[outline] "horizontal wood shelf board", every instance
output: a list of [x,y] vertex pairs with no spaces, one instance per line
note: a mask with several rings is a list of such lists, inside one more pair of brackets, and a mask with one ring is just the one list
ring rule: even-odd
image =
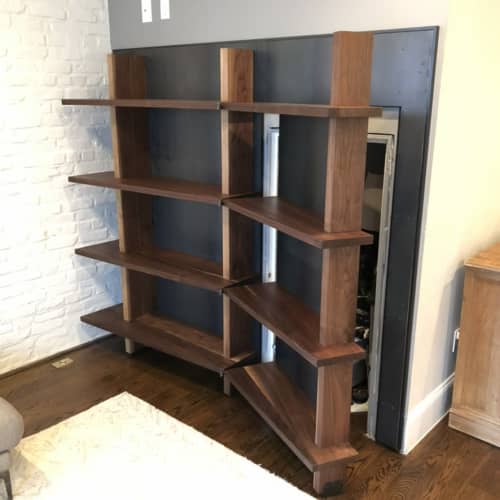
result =
[[294,386],[285,374],[279,369],[275,363],[264,363],[241,368],[230,369],[226,372],[226,376],[255,410],[293,451],[304,464],[308,468],[312,471],[319,470],[332,464],[351,460],[357,455],[356,451],[348,444],[323,448],[317,447],[314,442],[315,424],[314,410],[311,404],[304,394]]
[[131,339],[142,344],[160,351],[180,358],[221,374],[227,369],[240,363],[241,359],[228,359],[223,356],[223,343],[221,338],[175,320],[150,314],[143,315],[131,322],[123,320],[123,308],[121,304],[83,316],[81,320],[88,324],[111,332],[119,336]]
[[121,266],[131,270],[209,290],[219,292],[226,287],[234,285],[240,282],[239,280],[227,280],[222,277],[222,269],[219,263],[171,250],[166,250],[155,248],[142,250],[141,253],[124,253],[120,252],[118,240],[76,249],[76,254]]
[[225,196],[221,193],[221,186],[177,179],[159,177],[137,178],[116,178],[113,172],[104,172],[99,173],[71,176],[67,179],[71,182],[115,189],[163,197],[220,205]]
[[362,231],[329,233],[324,231],[322,218],[313,213],[277,197],[245,197],[226,200],[222,203],[229,208],[256,221],[273,227],[286,234],[319,248],[327,248],[356,245],[365,245],[373,243],[373,236]]
[[311,117],[324,118],[355,118],[376,117],[382,115],[382,108],[367,106],[333,106],[325,104],[278,103],[274,102],[222,102],[220,107],[224,110],[242,112],[265,113]]
[[355,361],[366,357],[366,352],[354,342],[350,343],[331,346],[321,346],[319,342],[319,315],[295,296],[287,292],[276,283],[259,283],[245,286],[228,288],[224,291],[234,302],[254,318],[272,331],[282,340],[315,367],[331,364],[342,361]]
[[144,99],[62,99],[62,105],[104,106],[134,108],[152,108],[175,109],[206,110],[220,110],[220,102],[213,100],[185,100],[163,99],[149,99]]
[[323,118],[359,118],[376,117],[382,115],[382,108],[369,106],[333,106],[325,104],[282,103],[270,102],[222,102],[214,100],[188,100],[166,99],[99,99],[84,98],[80,99],[62,99],[62,105],[106,106],[117,107],[140,108],[185,109],[198,110],[223,110],[239,112],[268,113]]

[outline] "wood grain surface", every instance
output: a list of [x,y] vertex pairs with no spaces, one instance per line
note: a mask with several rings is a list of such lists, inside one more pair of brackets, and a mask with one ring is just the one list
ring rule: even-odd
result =
[[285,442],[307,467],[310,471],[316,471],[340,462],[350,461],[357,455],[356,451],[347,443],[336,446],[324,447],[317,447],[314,441],[315,424],[314,408],[304,395],[278,367],[275,363],[263,363],[245,367],[232,369],[225,373],[231,382],[270,426]]
[[[124,178],[151,177],[149,146],[149,127],[147,111],[143,109],[111,108],[110,113],[115,178]],[[116,196],[120,252],[135,252],[152,244],[152,202],[151,197],[136,193],[117,191]],[[145,59],[141,56],[109,54],[108,59],[109,91],[110,99],[121,98],[145,98],[147,91],[146,70]],[[122,278],[121,283],[122,289],[123,311],[125,320],[130,321],[143,314],[151,311],[153,306],[154,282],[150,275],[137,272],[131,269],[123,268],[121,272]]]
[[466,261],[464,291],[454,386],[452,405],[450,412],[450,426],[500,447],[500,245],[497,244]]
[[237,212],[256,221],[273,227],[286,234],[319,248],[326,248],[365,244],[371,244],[374,239],[371,235],[360,230],[355,231],[329,232],[324,230],[321,218],[311,212],[277,197],[242,197],[223,201],[224,205]]
[[[253,191],[253,114],[233,112],[225,110],[221,112],[221,168],[222,192],[226,195]],[[222,235],[223,275],[226,280],[233,280],[251,274],[253,269],[253,229],[251,221],[236,213],[231,212],[227,207],[222,207]],[[228,101],[237,100],[247,102],[253,102],[254,78],[254,55],[252,50],[232,48],[221,48],[219,53],[220,57],[220,99]],[[229,358],[242,351],[250,351],[252,343],[252,322],[250,317],[225,295],[223,301],[223,329],[224,355]],[[224,390],[229,395],[231,391],[229,383],[226,379]]]
[[259,322],[267,327],[288,345],[314,366],[322,366],[348,360],[358,360],[366,357],[366,351],[353,342],[323,347],[319,341],[320,324],[318,314],[306,305],[298,298],[287,292],[276,283],[260,283],[243,286],[232,287],[225,290],[226,295]]
[[118,305],[83,316],[81,320],[86,323],[145,345],[216,372],[222,375],[226,369],[238,365],[242,362],[247,361],[253,357],[253,353],[245,353],[236,358],[228,359],[223,356],[223,345],[222,338],[210,333],[166,317],[157,316],[149,313],[137,318],[133,322],[128,322],[123,319],[123,305]]
[[[380,116],[382,112],[381,108],[367,106],[334,106],[327,104],[282,103],[264,102],[226,101],[225,102],[200,100],[144,99],[62,99],[62,105],[105,106],[127,108],[153,108],[197,110],[223,110],[237,112],[262,113],[269,113],[321,118],[348,118]],[[242,99],[246,96],[234,95],[233,99]],[[228,69],[234,72],[234,66]],[[237,50],[235,49],[222,49],[226,50]]]
[[[310,472],[295,455],[241,397],[226,398],[221,391],[222,381],[217,374],[150,349],[141,349],[132,358],[123,352],[123,341],[115,336],[64,355],[73,359],[73,363],[62,369],[55,369],[48,361],[0,379],[0,395],[17,407],[24,417],[27,437],[124,391],[130,392],[287,480],[308,493],[315,496]],[[441,422],[409,455],[403,456],[378,445],[366,437],[366,414],[353,414],[351,418],[350,441],[360,455],[347,466],[343,495],[328,498],[339,500],[385,500],[389,499],[412,500],[498,500],[500,449],[449,428],[446,421]]]
[[130,270],[213,291],[220,292],[223,288],[236,284],[240,280],[228,280],[223,277],[221,265],[216,262],[175,251],[155,248],[145,249],[140,252],[128,253],[120,252],[117,240],[76,249],[76,254],[121,266]]
[[224,195],[222,193],[221,186],[212,184],[189,181],[178,179],[162,177],[128,178],[116,178],[113,172],[102,172],[98,173],[71,176],[68,178],[69,182],[109,188],[137,193],[210,204],[220,205],[223,199],[234,196],[241,196],[244,194]]
[[[365,171],[368,118],[357,118],[343,119],[329,118],[325,190],[324,230],[328,232],[356,232],[361,230]],[[322,264],[320,318],[320,343],[325,346],[352,342],[354,338],[358,288],[359,246],[323,249]],[[330,104],[334,106],[368,106],[370,99],[372,50],[373,44],[373,34],[369,32],[337,32],[333,34],[332,53],[332,70]],[[351,400],[352,364],[345,363],[318,368],[315,442],[319,446],[341,445],[349,441],[349,415]],[[345,475],[338,464],[327,471],[315,472],[314,484],[318,492],[328,494],[340,492]]]
[[[203,100],[185,100],[163,99],[149,99],[145,97],[139,99],[125,98],[97,99],[62,99],[62,105],[95,106],[107,106],[119,108],[152,108],[175,109],[198,110],[219,110],[221,106],[219,101]],[[112,56],[117,58],[117,55]]]

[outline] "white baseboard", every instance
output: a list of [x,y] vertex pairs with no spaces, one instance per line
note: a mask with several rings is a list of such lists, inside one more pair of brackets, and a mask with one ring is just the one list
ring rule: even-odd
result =
[[403,443],[402,454],[407,454],[448,414],[451,404],[453,382],[454,380],[454,374],[452,374],[430,393],[407,414]]

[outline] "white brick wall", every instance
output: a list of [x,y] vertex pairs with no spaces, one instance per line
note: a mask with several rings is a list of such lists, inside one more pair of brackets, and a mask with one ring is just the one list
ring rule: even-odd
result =
[[0,154],[0,374],[88,341],[103,332],[80,324],[79,315],[119,302],[119,274],[116,268],[73,255],[75,246],[117,238],[114,193],[102,189],[68,184],[67,175],[112,169],[109,126],[106,109],[61,107],[61,97],[99,97],[107,95],[105,55],[110,51],[106,0],[0,0]]

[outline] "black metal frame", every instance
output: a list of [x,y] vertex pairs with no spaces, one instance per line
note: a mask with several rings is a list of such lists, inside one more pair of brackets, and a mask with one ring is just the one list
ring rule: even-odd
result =
[[[401,115],[394,184],[393,213],[389,251],[388,270],[381,353],[376,434],[376,441],[399,451],[402,449],[409,373],[409,358],[412,335],[423,205],[433,93],[437,49],[439,30],[438,26],[405,31],[420,32],[428,35],[430,52],[427,57],[427,91],[423,94],[426,98],[415,106],[410,93],[396,89],[400,99],[395,94],[392,99],[383,92],[373,91],[373,100],[379,103],[385,102],[400,106]],[[418,112],[420,120],[419,136],[415,137],[412,132],[412,122]],[[393,33],[399,35],[406,30],[380,32],[388,34]],[[379,71],[384,72],[384,67],[379,67]],[[420,62],[416,58],[414,65]],[[414,71],[414,66],[407,71]],[[379,76],[374,73],[374,79]]]

